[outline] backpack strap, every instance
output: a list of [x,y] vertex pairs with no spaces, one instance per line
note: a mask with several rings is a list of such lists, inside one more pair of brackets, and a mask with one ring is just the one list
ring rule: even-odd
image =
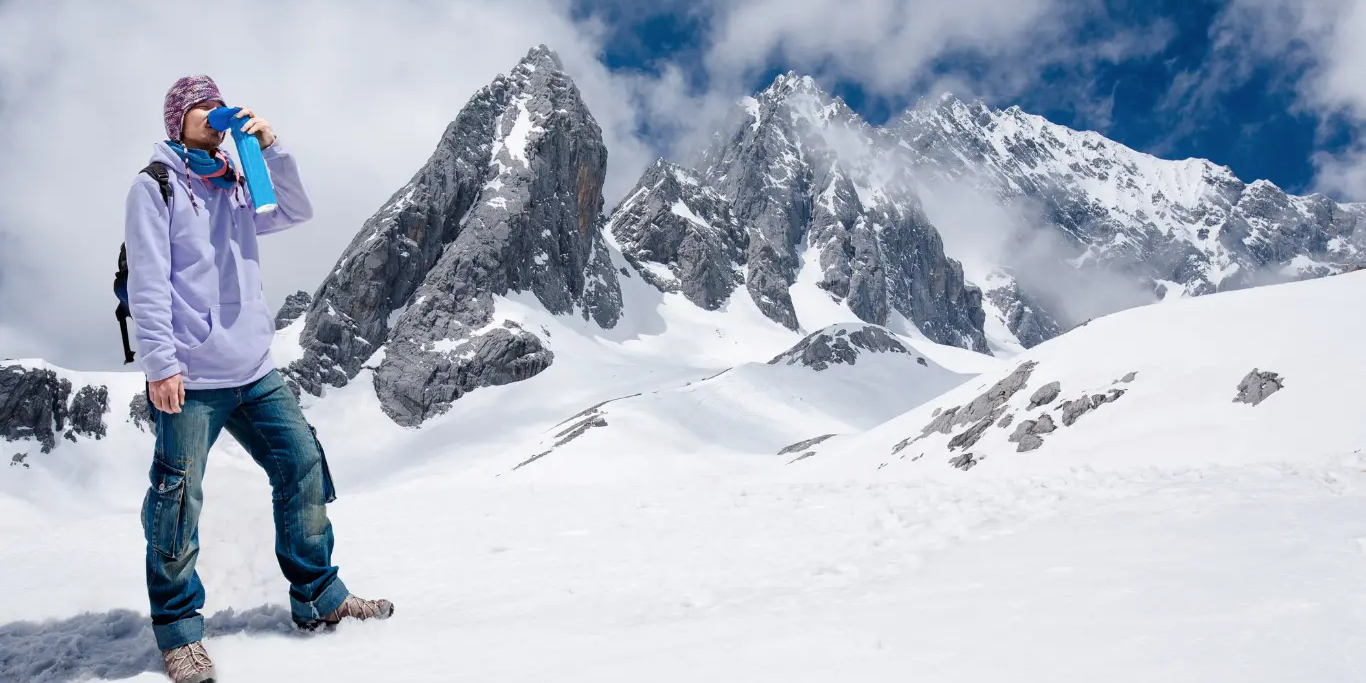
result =
[[[121,245],[113,287],[119,302],[116,308],[115,315],[119,322],[126,365],[134,362],[135,354],[131,347],[131,342],[127,322],[131,315],[128,300],[127,284],[128,276],[126,245]],[[167,166],[160,161],[153,161],[139,173],[145,173],[157,181],[163,200],[169,209],[173,193]]]
[[146,167],[140,173],[146,173],[157,181],[162,195],[163,200],[169,208],[173,193],[169,178],[169,172],[167,167],[163,162],[157,161],[153,161]]

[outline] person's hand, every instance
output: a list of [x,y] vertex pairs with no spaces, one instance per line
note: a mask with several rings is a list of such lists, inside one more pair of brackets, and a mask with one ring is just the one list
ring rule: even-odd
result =
[[172,414],[180,413],[185,401],[185,392],[182,377],[179,373],[173,376],[159,381],[149,382],[148,387],[149,398],[157,409],[165,413]]
[[236,114],[235,118],[247,117],[249,120],[242,131],[256,136],[262,149],[266,149],[272,145],[276,138],[270,123],[266,120],[256,115],[251,109],[243,108]]

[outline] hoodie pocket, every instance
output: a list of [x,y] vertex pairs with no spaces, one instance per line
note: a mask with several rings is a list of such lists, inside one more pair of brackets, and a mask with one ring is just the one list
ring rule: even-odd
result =
[[192,378],[211,381],[240,379],[242,375],[258,367],[268,356],[274,332],[274,324],[264,299],[247,302],[214,306],[210,310],[210,332],[203,343],[186,351],[188,371]]
[[144,531],[147,542],[154,551],[170,560],[179,559],[184,552],[188,537],[185,510],[185,475],[159,462],[154,460],[151,486],[144,501],[142,510]]

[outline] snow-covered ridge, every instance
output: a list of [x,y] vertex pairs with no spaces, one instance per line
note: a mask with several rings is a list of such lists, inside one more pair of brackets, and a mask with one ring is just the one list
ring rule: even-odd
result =
[[1124,311],[1098,319],[1012,359],[1007,369],[987,374],[859,436],[828,440],[805,465],[821,472],[816,476],[1020,476],[1085,467],[1103,469],[1229,465],[1269,462],[1319,463],[1366,448],[1366,424],[1356,418],[1361,406],[1345,398],[1366,382],[1366,369],[1357,360],[1366,322],[1361,316],[1324,315],[1323,311],[1349,310],[1366,297],[1366,273],[1353,273],[1314,280],[1248,289]]

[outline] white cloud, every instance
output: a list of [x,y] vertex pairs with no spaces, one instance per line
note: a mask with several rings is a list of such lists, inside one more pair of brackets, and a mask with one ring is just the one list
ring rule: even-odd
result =
[[1255,57],[1263,63],[1273,63],[1300,77],[1293,85],[1301,106],[1317,115],[1321,121],[1333,123],[1344,122],[1355,129],[1356,143],[1340,153],[1319,152],[1314,158],[1317,169],[1316,189],[1360,201],[1366,199],[1366,0],[1234,0],[1213,31],[1217,43],[1224,51],[1223,64],[1235,64],[1241,67],[1221,66],[1217,72],[1234,76],[1230,79],[1206,78],[1205,89],[1231,88],[1238,83],[1237,75],[1246,78]]

